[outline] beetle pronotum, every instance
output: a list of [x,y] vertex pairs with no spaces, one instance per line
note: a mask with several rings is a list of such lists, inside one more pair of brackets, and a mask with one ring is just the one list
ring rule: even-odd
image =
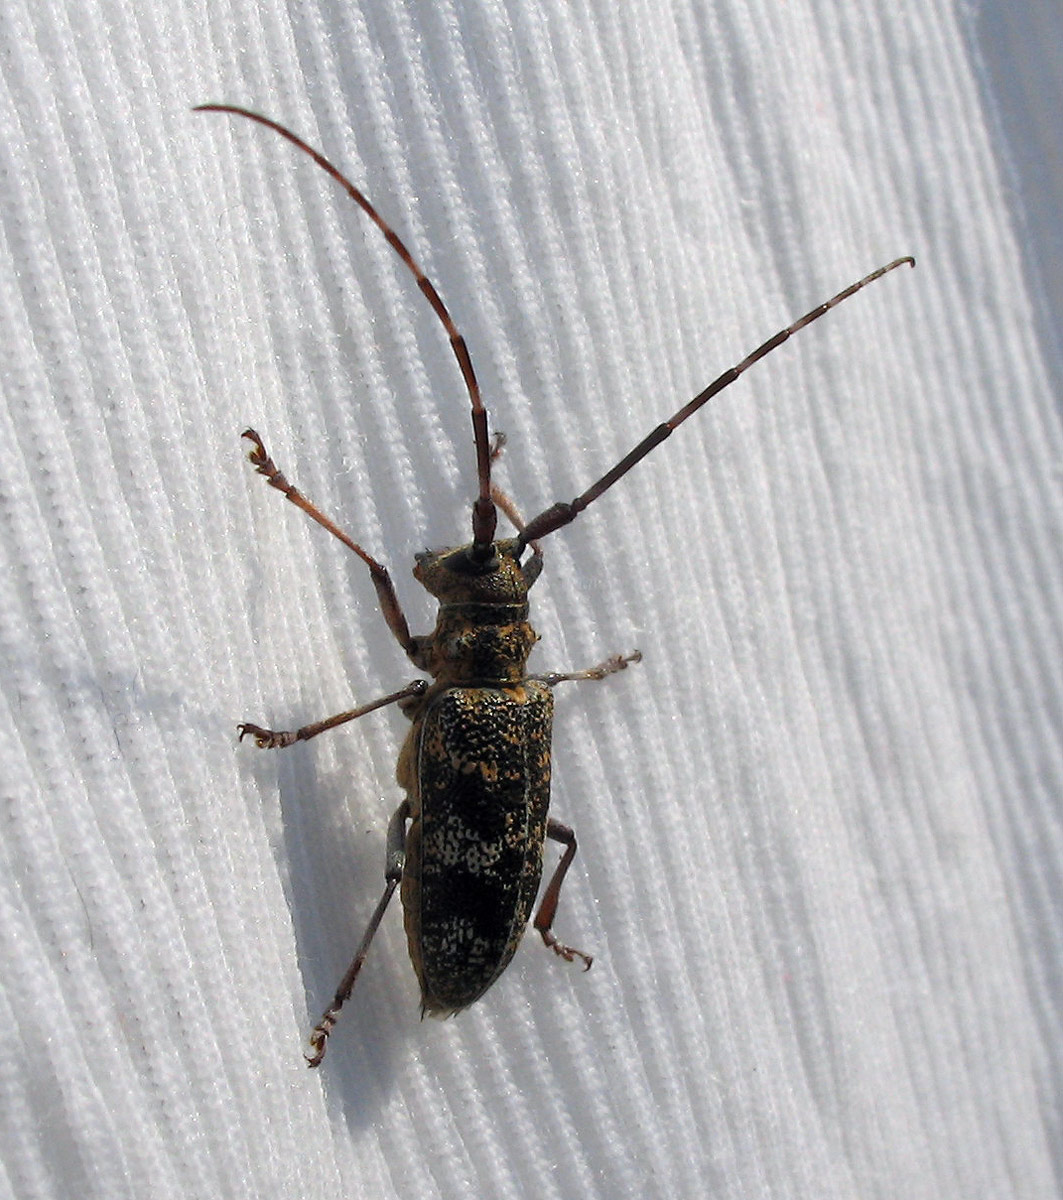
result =
[[[204,105],[196,110],[241,115],[277,132],[311,158],[353,197],[408,267],[448,335],[470,397],[478,480],[470,544],[417,555],[414,576],[440,602],[436,626],[430,635],[412,636],[387,570],[285,479],[254,429],[243,434],[251,442],[250,461],[266,481],[351,549],[368,567],[386,624],[411,661],[429,676],[373,702],[293,731],[273,731],[245,722],[238,730],[262,748],[286,747],[396,702],[412,723],[398,760],[397,777],[406,795],[389,822],[384,890],[351,964],[310,1039],[309,1066],[319,1065],[340,1010],[350,995],[380,921],[400,881],[409,951],[421,989],[423,1014],[445,1015],[461,1010],[481,997],[507,966],[523,934],[539,888],[546,837],[565,846],[533,921],[544,942],[564,959],[591,965],[591,957],[558,941],[552,930],[562,881],[577,851],[573,830],[548,817],[552,688],[563,681],[603,678],[640,659],[639,652],[615,656],[588,670],[528,676],[526,661],[537,636],[528,622],[528,592],[543,567],[539,540],[570,523],[696,411],[784,341],[865,286],[913,258],[907,255],[878,268],[771,337],[651,432],[601,478],[569,503],[556,503],[526,523],[491,478],[491,464],[501,451],[502,438],[490,438],[487,416],[466,344],[438,293],[401,240],[362,193],[324,157],[288,129],[263,116],[232,105]],[[515,538],[496,539],[497,511],[500,507],[518,530]]]

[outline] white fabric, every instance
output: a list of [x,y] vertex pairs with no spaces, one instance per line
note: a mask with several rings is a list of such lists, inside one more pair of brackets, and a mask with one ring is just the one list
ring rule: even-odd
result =
[[[0,104],[3,408],[0,417],[2,1110],[0,1195],[67,1198],[374,1197],[984,1198],[1058,1196],[1062,1159],[1060,534],[1060,10],[1051,1],[983,14],[945,0],[543,4],[348,0],[53,4],[11,0],[4,7]],[[608,682],[558,688],[554,810],[581,838],[556,927],[597,959],[589,974],[557,961],[530,935],[501,983],[456,1020],[421,1023],[397,909],[389,915],[320,1073],[307,1072],[300,1055],[378,897],[402,716],[392,709],[294,750],[266,754],[233,740],[239,719],[290,727],[398,688],[415,674],[383,627],[365,568],[258,479],[241,457],[240,429],[254,424],[287,474],[391,567],[415,630],[428,630],[433,609],[407,573],[418,548],[465,540],[474,485],[466,398],[442,330],[378,232],[325,176],[265,129],[188,109],[204,101],[243,103],[290,124],[351,172],[415,249],[466,334],[495,425],[510,436],[499,478],[528,514],[576,494],[719,372],[800,313],[899,253],[920,261],[869,288],[754,368],[567,530],[550,537],[535,607],[537,670],[577,668],[638,646],[645,662]]]

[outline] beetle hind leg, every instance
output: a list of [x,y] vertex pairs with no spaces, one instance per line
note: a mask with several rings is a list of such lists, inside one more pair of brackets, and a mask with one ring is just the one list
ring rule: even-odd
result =
[[409,801],[403,801],[390,819],[387,837],[387,854],[385,872],[385,888],[360,942],[354,958],[338,987],[332,1002],[312,1031],[309,1040],[312,1053],[305,1055],[309,1067],[314,1068],[320,1065],[326,1052],[327,1040],[338,1019],[340,1011],[352,993],[355,983],[369,951],[370,945],[402,876],[405,860],[405,828],[409,815]]
[[589,970],[593,961],[592,956],[560,942],[552,931],[552,927],[564,878],[576,855],[577,843],[572,829],[553,819],[548,819],[546,837],[565,845],[565,851],[550,880],[533,923],[546,945],[566,961],[571,962],[578,958],[584,963],[584,970]]

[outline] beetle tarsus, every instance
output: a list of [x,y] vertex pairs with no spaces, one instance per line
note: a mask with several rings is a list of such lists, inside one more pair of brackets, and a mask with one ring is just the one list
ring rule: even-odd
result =
[[548,930],[540,930],[544,943],[567,962],[573,962],[578,957],[584,964],[584,971],[589,970],[594,961],[593,956],[559,942],[557,938]]
[[299,739],[298,732],[269,730],[250,723],[244,723],[238,726],[238,735],[241,742],[246,735],[252,737],[257,747],[261,749],[268,749],[281,748],[289,746]]
[[312,1049],[313,1054],[304,1054],[308,1067],[312,1069],[318,1067],[323,1060],[327,1046],[327,1040],[336,1023],[337,1015],[337,1010],[328,1009],[320,1021],[314,1028],[309,1039],[309,1043]]

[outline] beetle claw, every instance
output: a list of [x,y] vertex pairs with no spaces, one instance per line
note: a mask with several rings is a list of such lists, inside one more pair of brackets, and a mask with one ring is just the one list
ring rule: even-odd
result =
[[283,748],[292,744],[297,740],[296,734],[286,731],[271,731],[250,723],[244,723],[238,726],[238,737],[241,742],[246,735],[252,737],[257,747],[261,749]]
[[545,942],[553,951],[567,962],[573,962],[578,958],[584,963],[584,971],[589,970],[593,962],[593,956],[559,942],[552,934],[548,938],[545,931],[540,931],[543,935]]

